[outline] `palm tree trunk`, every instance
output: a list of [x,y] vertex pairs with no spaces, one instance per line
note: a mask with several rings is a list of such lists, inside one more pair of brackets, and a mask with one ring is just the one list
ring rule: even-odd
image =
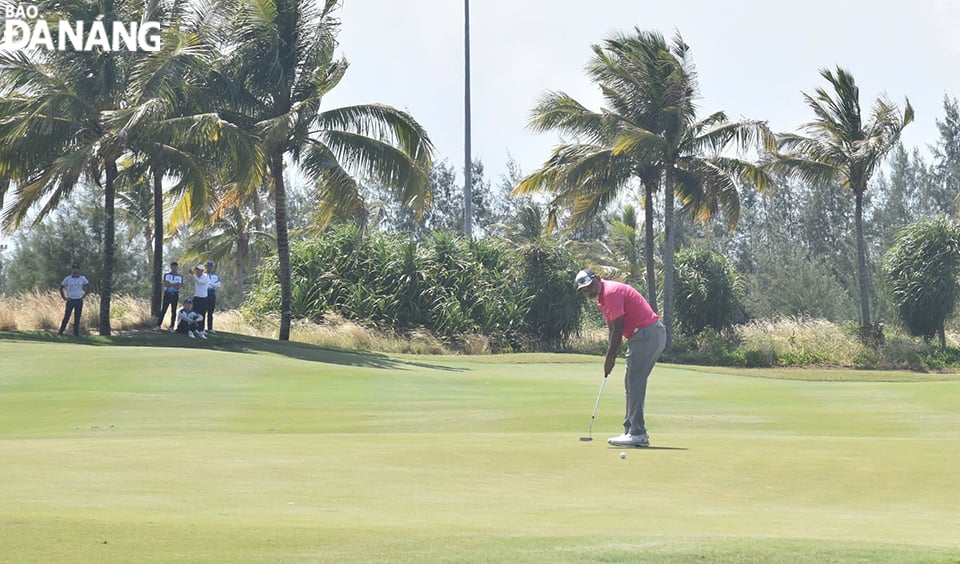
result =
[[645,247],[646,278],[647,290],[647,300],[653,310],[657,313],[657,292],[655,272],[654,245],[654,204],[653,197],[654,187],[644,181]]
[[162,196],[162,174],[158,171],[154,171],[153,180],[153,279],[152,299],[151,303],[153,315],[158,318],[160,311],[162,295],[162,286],[161,279],[163,275],[163,219]]
[[245,275],[243,265],[249,253],[249,245],[246,239],[242,238],[238,241],[235,267],[236,281],[236,285],[241,302],[243,301],[244,293],[245,290],[244,285]]
[[292,306],[291,271],[288,236],[288,231],[285,189],[283,175],[283,153],[276,153],[271,158],[271,173],[273,177],[274,189],[277,248],[279,263],[279,278],[281,289],[281,313],[279,333],[279,341],[289,341],[292,314],[291,310]]
[[106,163],[104,191],[104,210],[105,218],[103,242],[103,263],[101,276],[99,323],[99,336],[111,336],[110,314],[112,291],[112,280],[115,252],[115,180],[118,174],[116,163],[111,160]]
[[866,261],[866,248],[863,230],[863,190],[857,190],[855,196],[855,224],[857,243],[858,265],[858,271],[860,291],[861,313],[861,327],[865,328],[870,326],[871,323],[869,311],[869,292],[868,275]]
[[663,253],[664,285],[663,298],[663,319],[666,329],[666,336],[665,351],[669,353],[672,349],[673,323],[673,313],[674,245],[675,241],[674,224],[674,200],[675,196],[674,177],[672,167],[668,166],[665,173],[664,192],[665,203],[664,208],[664,220],[665,242]]

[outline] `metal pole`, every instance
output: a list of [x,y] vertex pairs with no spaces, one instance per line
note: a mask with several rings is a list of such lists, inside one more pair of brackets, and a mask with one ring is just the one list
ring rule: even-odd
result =
[[469,12],[469,0],[464,0],[465,44],[465,92],[464,96],[465,118],[464,181],[464,232],[468,238],[472,238],[472,168],[471,145],[471,108],[470,85],[470,35]]

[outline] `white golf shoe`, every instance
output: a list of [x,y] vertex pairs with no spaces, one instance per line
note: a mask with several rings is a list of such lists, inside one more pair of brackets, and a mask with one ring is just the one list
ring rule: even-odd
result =
[[199,334],[201,338],[205,340],[207,339],[207,335],[206,332],[202,331],[200,331]]
[[644,433],[640,435],[635,435],[625,434],[608,439],[608,444],[620,447],[649,447],[649,439],[648,434]]
[[188,334],[189,337],[192,338],[196,338],[196,337],[193,331],[189,331]]

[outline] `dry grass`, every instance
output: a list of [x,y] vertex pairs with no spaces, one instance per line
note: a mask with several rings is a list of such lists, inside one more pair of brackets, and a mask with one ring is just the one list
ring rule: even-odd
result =
[[[860,340],[852,323],[846,326],[823,320],[811,320],[788,318],[783,318],[775,320],[756,321],[738,328],[737,333],[745,349],[771,352],[778,358],[810,359],[815,364],[819,358],[826,364],[848,366],[866,363],[871,364],[897,363],[899,359],[905,359],[916,353],[932,347],[908,335],[898,326],[888,326],[884,328],[884,342],[876,349],[864,345]],[[946,334],[948,347],[957,347],[960,342],[960,335],[949,330]]]
[[746,349],[772,353],[777,358],[788,358],[809,359],[815,363],[819,360],[833,365],[832,359],[855,359],[863,356],[869,350],[857,338],[855,334],[832,322],[818,319],[810,320],[786,318],[756,321],[737,328],[737,333]]
[[[291,341],[341,348],[415,354],[445,354],[453,352],[427,331],[416,331],[403,335],[364,327],[332,313],[320,324],[304,321],[295,321],[291,329]],[[0,295],[0,331],[57,331],[64,312],[64,303],[57,292],[35,292],[7,298]],[[150,314],[150,305],[148,301],[127,296],[114,296],[111,309],[111,329],[115,332],[146,330],[154,326],[155,320]],[[249,323],[237,309],[216,312],[215,324],[217,330],[267,338],[276,338],[279,331],[279,321],[269,318],[258,324]],[[85,300],[81,323],[81,334],[96,334],[98,326],[99,297],[91,294]],[[464,340],[462,351],[471,354],[489,353],[489,344],[484,337],[472,336]],[[72,318],[66,330],[72,330]]]
[[[58,292],[33,292],[16,296],[0,296],[0,331],[58,331],[64,312],[64,303]],[[111,305],[111,330],[120,332],[149,327],[152,322],[149,302],[128,296],[114,296]],[[100,301],[99,296],[92,294],[85,299],[80,326],[80,334],[92,334],[98,331]],[[66,330],[72,330],[72,315]]]
[[[736,328],[733,338],[693,344],[681,339],[675,342],[675,361],[711,364],[729,364],[727,355],[747,352],[758,366],[828,366],[906,369],[917,369],[918,360],[934,351],[934,347],[910,337],[897,327],[889,326],[885,329],[885,342],[876,350],[862,344],[853,325],[838,324],[823,320],[782,318],[774,320],[760,320]],[[452,343],[444,343],[427,331],[420,330],[399,334],[391,330],[366,327],[331,313],[320,323],[297,321],[291,327],[291,341],[339,348],[410,354],[490,354],[493,348],[489,339],[481,335],[467,335]],[[0,297],[0,331],[57,331],[64,311],[63,302],[57,292],[35,292],[15,297]],[[126,296],[115,296],[111,310],[111,328],[116,333],[150,329],[156,321],[151,318],[149,301]],[[216,313],[216,330],[273,339],[279,334],[279,322],[274,316],[253,324],[238,309]],[[607,330],[603,328],[586,328],[566,347],[568,351],[602,356],[607,347]],[[81,334],[96,334],[99,311],[99,297],[91,294],[85,301],[81,325]],[[960,333],[947,331],[948,347],[960,348]],[[685,350],[692,345],[690,358],[684,361]]]
[[[306,320],[296,321],[292,324],[290,339],[294,341],[323,346],[384,352],[418,354],[446,354],[451,352],[443,343],[426,331],[415,331],[405,335],[398,335],[392,331],[367,328],[335,314],[328,314],[322,324],[314,323]],[[215,329],[235,333],[268,338],[276,338],[279,332],[279,323],[277,318],[268,318],[258,323],[252,323],[243,316],[239,310],[217,312],[215,319]]]

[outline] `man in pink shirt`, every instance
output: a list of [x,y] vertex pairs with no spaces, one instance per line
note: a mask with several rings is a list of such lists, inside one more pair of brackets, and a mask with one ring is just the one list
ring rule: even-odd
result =
[[586,268],[578,273],[575,280],[578,290],[590,299],[595,299],[608,325],[609,340],[604,367],[604,379],[612,372],[622,340],[626,338],[628,342],[625,383],[626,395],[626,412],[623,435],[607,439],[610,445],[625,447],[649,447],[649,439],[644,422],[644,405],[648,378],[665,345],[666,336],[665,327],[642,295],[630,285],[602,279],[592,270]]

